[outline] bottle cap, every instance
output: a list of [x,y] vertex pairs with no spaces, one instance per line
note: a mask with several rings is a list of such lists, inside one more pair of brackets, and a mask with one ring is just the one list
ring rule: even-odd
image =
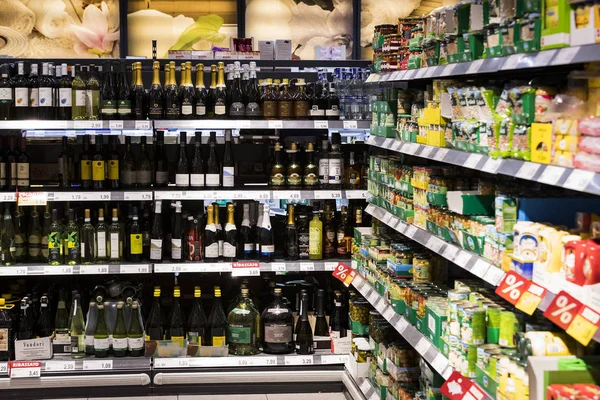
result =
[[194,289],[194,297],[196,298],[200,298],[201,296],[201,290],[200,286],[195,286]]

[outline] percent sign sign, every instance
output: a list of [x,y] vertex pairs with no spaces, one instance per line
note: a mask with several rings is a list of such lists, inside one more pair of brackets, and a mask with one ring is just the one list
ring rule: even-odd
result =
[[571,336],[585,346],[589,343],[600,325],[600,314],[583,304],[564,291],[560,291],[544,313],[544,316],[567,332]]
[[335,277],[347,286],[351,284],[356,274],[356,272],[351,269],[348,265],[341,263],[340,262],[331,275]]
[[500,296],[512,304],[515,305],[524,292],[527,291],[530,282],[521,276],[517,274],[510,270],[505,276],[502,282],[500,283],[495,292]]

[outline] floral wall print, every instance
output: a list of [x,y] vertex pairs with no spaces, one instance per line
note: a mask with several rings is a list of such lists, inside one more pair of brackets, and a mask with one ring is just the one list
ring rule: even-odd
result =
[[352,0],[246,0],[246,37],[253,37],[258,40],[291,39],[292,45],[293,57],[300,59],[315,59],[315,46],[346,46],[346,58],[352,58],[353,36],[352,21],[353,11]]
[[119,21],[119,0],[0,0],[0,37],[5,38],[0,43],[0,54],[23,58],[73,58],[118,57],[120,32]]

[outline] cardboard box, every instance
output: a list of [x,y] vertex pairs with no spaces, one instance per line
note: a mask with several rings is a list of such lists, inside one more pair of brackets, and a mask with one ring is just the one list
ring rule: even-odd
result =
[[276,39],[274,50],[275,60],[291,60],[292,56],[292,42],[290,38],[290,40],[282,39]]
[[214,59],[217,60],[237,60],[237,54],[236,52],[224,51],[215,51],[214,54]]
[[44,360],[53,358],[53,352],[52,339],[48,337],[28,340],[15,340],[15,355],[17,361]]
[[485,215],[490,216],[494,215],[494,203],[495,195],[481,195],[477,194],[477,191],[449,191],[447,194],[448,209],[456,213],[463,215]]
[[214,55],[213,51],[209,50],[192,50],[191,53],[191,59],[198,60],[214,59]]
[[275,43],[272,41],[269,40],[265,41],[258,41],[258,48],[261,60],[271,60],[275,59]]
[[570,8],[568,0],[558,0],[554,6],[548,7],[547,2],[542,2],[542,29],[541,46],[542,50],[555,48],[568,47],[570,43]]
[[570,46],[576,46],[596,43],[600,43],[600,6],[597,4],[591,6],[590,4],[587,18],[578,17],[589,21],[585,26],[578,28],[576,23],[577,13],[582,11],[576,6],[572,6],[570,13]]
[[545,164],[550,164],[552,152],[552,124],[546,123],[533,123],[531,126],[531,161],[533,162]]
[[576,153],[578,150],[578,146],[579,138],[575,136],[565,135],[556,135],[554,141],[554,151],[569,152]]
[[181,60],[187,60],[192,59],[192,51],[190,50],[169,50],[168,53],[168,59]]

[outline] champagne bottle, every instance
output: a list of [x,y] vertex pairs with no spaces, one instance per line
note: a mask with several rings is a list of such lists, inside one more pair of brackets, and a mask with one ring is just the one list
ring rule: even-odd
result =
[[253,259],[254,255],[255,245],[252,233],[252,230],[250,222],[250,205],[246,203],[243,206],[243,214],[242,221],[238,238],[239,248],[237,255],[245,260],[249,260]]
[[228,204],[227,207],[228,216],[227,221],[225,228],[225,238],[223,246],[223,256],[225,261],[231,262],[236,260],[237,244],[237,229],[235,224],[234,215],[235,210],[233,204]]
[[107,253],[110,263],[120,263],[122,259],[123,247],[123,240],[121,227],[119,223],[118,216],[118,209],[113,207],[112,212],[112,223],[108,228],[107,249]]
[[82,264],[92,264],[96,262],[96,256],[97,252],[96,245],[97,241],[95,229],[91,223],[90,209],[85,209],[84,214],[84,223],[81,229],[81,260]]
[[164,94],[163,88],[160,79],[160,63],[157,61],[153,61],[153,77],[152,84],[148,93],[147,101],[148,105],[148,112],[150,120],[155,120],[163,118],[164,114],[164,102],[163,98]]
[[315,328],[314,332],[315,340],[329,340],[329,327],[326,319],[325,312],[325,289],[318,289],[317,294],[317,301],[316,305],[317,311],[317,315],[315,323]]
[[223,228],[220,222],[220,211],[218,203],[213,203],[214,217],[214,223],[216,228],[218,247],[218,256],[221,261],[223,258],[223,248],[225,237]]
[[168,80],[165,84],[165,91],[164,95],[165,103],[165,119],[178,119],[180,115],[180,110],[177,87],[175,79],[176,67],[174,61],[171,65],[165,67],[166,74],[168,70]]
[[179,153],[176,172],[176,186],[185,188],[190,186],[190,173],[188,163],[186,147],[187,143],[186,132],[180,132]]
[[302,169],[300,165],[297,160],[298,149],[296,143],[292,141],[290,148],[287,152],[289,161],[288,162],[286,174],[286,182],[288,187],[297,189],[302,187]]
[[179,286],[175,286],[173,294],[173,300],[168,320],[168,325],[165,331],[166,334],[165,337],[168,340],[176,340],[183,341],[185,338],[186,329],[185,328],[185,320],[181,308],[179,300],[180,296],[180,290]]
[[256,62],[250,62],[250,79],[248,88],[246,94],[246,100],[245,98],[246,108],[245,115],[250,119],[256,119],[262,116],[260,105],[261,100],[260,95],[257,79],[256,72]]
[[298,234],[296,224],[295,225],[294,205],[290,203],[287,205],[288,219],[285,229],[285,247],[286,259],[293,261],[298,260],[299,256],[298,238]]
[[191,187],[204,187],[205,183],[204,165],[203,164],[201,144],[201,132],[196,132],[195,135],[194,150],[194,154],[191,167],[190,182]]
[[319,183],[319,174],[318,167],[315,163],[313,143],[308,143],[307,148],[305,152],[306,156],[306,163],[304,168],[303,177],[303,186],[310,189],[318,187]]
[[75,359],[83,358],[86,354],[85,333],[85,327],[80,295],[78,293],[73,296],[71,310],[71,322],[69,331],[71,339],[71,357]]
[[141,62],[135,62],[134,65],[134,77],[132,95],[132,115],[133,119],[140,120],[145,120],[147,117],[147,102],[145,89],[143,84],[142,75],[142,67]]
[[105,318],[105,314],[104,305],[102,302],[102,298],[98,296],[97,303],[98,315],[97,324],[94,333],[94,353],[95,357],[99,358],[103,358],[108,357],[110,348],[109,339],[109,334]]
[[127,354],[128,344],[127,331],[124,320],[123,311],[124,302],[120,301],[117,304],[117,314],[115,327],[112,336],[113,337],[112,344],[112,352],[113,356],[118,357],[125,357]]
[[119,65],[118,85],[117,94],[118,101],[117,104],[117,118],[121,120],[127,120],[131,119],[132,115],[131,94],[129,85],[127,81],[126,70],[126,66],[122,61]]
[[301,294],[300,313],[296,328],[296,341],[295,345],[297,353],[303,355],[313,354],[314,352],[313,336],[312,329],[309,322],[308,315],[308,294],[304,289]]
[[225,77],[224,74],[224,63],[219,61],[218,66],[218,77],[217,84],[215,92],[215,96],[214,119],[224,119],[228,114],[227,109]]
[[162,258],[163,238],[162,216],[161,214],[162,204],[161,200],[155,200],[155,210],[153,222],[151,232],[151,239],[150,260],[153,262],[161,262]]
[[190,314],[188,318],[187,325],[188,328],[187,335],[188,342],[193,345],[204,345],[204,342],[207,319],[201,304],[201,290],[199,286],[194,286],[194,298]]
[[213,205],[208,205],[206,213],[207,213],[207,222],[205,227],[204,244],[204,251],[205,261],[209,262],[213,262],[217,260],[219,256],[219,245],[217,235],[217,229],[214,220],[214,214]]
[[194,119],[194,112],[196,107],[195,102],[195,91],[192,83],[191,74],[191,64],[189,62],[182,66],[182,80],[181,89],[179,94],[180,110],[180,115],[182,119]]
[[274,162],[271,169],[270,178],[270,186],[276,189],[285,187],[285,181],[286,183],[285,174],[285,168],[282,161],[281,156],[281,146],[278,142],[275,143],[274,156]]
[[275,250],[273,233],[269,215],[270,209],[269,205],[265,204],[263,208],[263,214],[262,223],[260,231],[260,258],[259,258],[261,262],[272,262],[274,259],[274,254]]
[[111,120],[116,118],[117,114],[117,102],[116,83],[114,77],[113,66],[113,62],[106,62],[103,66],[103,80],[100,92],[101,101],[100,104],[100,115],[103,120]]
[[150,313],[146,322],[145,332],[146,334],[146,340],[164,340],[164,331],[161,308],[160,305],[160,297],[161,291],[159,286],[155,286],[153,296],[153,302]]
[[28,260],[31,262],[40,262],[42,258],[41,253],[41,244],[42,232],[39,213],[35,207],[34,208],[31,213],[31,217],[29,226],[28,241]]
[[137,300],[133,300],[132,304],[131,317],[128,331],[127,332],[127,338],[128,354],[132,357],[136,357],[143,356],[145,351],[144,338],[142,326],[140,323],[139,314],[139,306]]
[[243,91],[242,90],[240,67],[240,63],[236,60],[234,67],[234,77],[232,86],[229,88],[230,92],[230,98],[229,115],[234,119],[239,119],[244,117],[246,109],[245,108]]
[[195,114],[196,118],[201,119],[207,118],[207,102],[208,92],[205,86],[204,81],[204,64],[196,64],[196,76],[195,97],[195,101],[196,105]]
[[219,286],[215,286],[214,291],[214,297],[213,306],[207,321],[206,333],[206,343],[210,346],[226,346],[226,337],[228,324],[228,320],[223,308],[221,296],[221,290]]
[[253,235],[255,243],[255,250],[254,254],[256,259],[260,259],[261,255],[260,253],[261,243],[261,238],[262,224],[264,213],[263,211],[264,207],[264,203],[259,203],[257,207],[257,221],[254,227],[254,233]]

